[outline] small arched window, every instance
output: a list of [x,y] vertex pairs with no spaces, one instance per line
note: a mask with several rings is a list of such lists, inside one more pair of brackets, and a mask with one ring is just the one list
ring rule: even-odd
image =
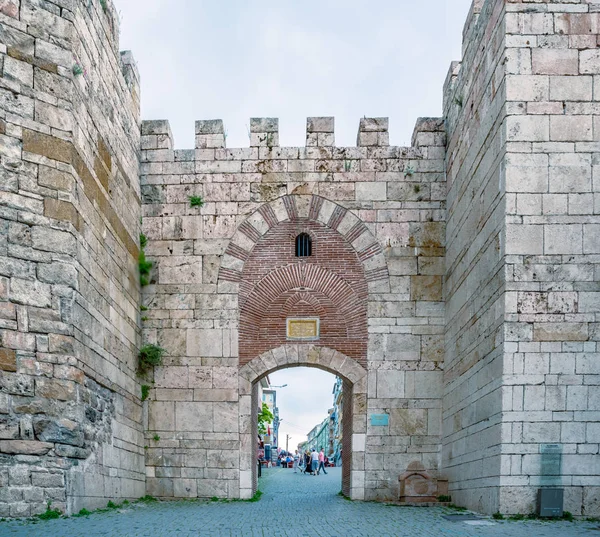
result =
[[307,257],[312,255],[312,241],[310,235],[306,233],[302,233],[296,237],[295,252],[296,257]]

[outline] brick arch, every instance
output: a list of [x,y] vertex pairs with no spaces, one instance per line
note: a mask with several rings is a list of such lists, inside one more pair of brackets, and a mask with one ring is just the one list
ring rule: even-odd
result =
[[[366,306],[367,290],[366,283],[358,278],[355,282],[349,283],[332,270],[315,264],[301,263],[294,263],[275,268],[253,285],[247,296],[240,292],[240,363],[244,363],[276,344],[285,342],[285,319],[289,317],[309,317],[318,315],[321,320],[321,334],[320,341],[360,361],[365,361],[367,342],[367,315]],[[357,265],[356,272],[361,268]],[[249,277],[244,282],[249,283]]]
[[319,302],[309,291],[321,291],[335,302],[341,313],[351,315],[354,308],[364,302],[367,298],[366,287],[361,285],[358,292],[338,274],[317,265],[300,263],[296,265],[289,265],[271,271],[255,285],[248,295],[240,298],[240,307],[249,313],[252,317],[265,315],[264,306],[260,303],[259,299],[275,300],[287,291],[299,289],[294,296],[289,297],[286,303],[291,305],[299,302],[300,296],[306,301],[310,301],[315,305]]
[[[296,222],[283,222],[269,231],[256,245],[244,268],[238,296],[240,312],[239,323],[239,355],[241,365],[270,348],[284,344],[287,340],[286,319],[293,317],[314,317],[319,310],[321,330],[319,344],[332,347],[355,359],[366,363],[367,337],[367,307],[368,289],[362,265],[356,253],[346,241],[337,233],[317,222],[303,222],[302,226],[312,228],[320,245],[315,250],[315,255],[307,258],[296,258],[291,248],[290,233],[296,226]],[[299,295],[310,296],[311,300],[293,300]]]
[[240,368],[239,374],[240,414],[240,437],[242,445],[240,456],[240,497],[251,498],[257,487],[256,450],[258,395],[258,381],[265,376],[277,370],[294,367],[312,367],[322,369],[342,378],[344,394],[342,424],[344,433],[342,443],[342,492],[353,500],[363,500],[365,496],[365,461],[367,414],[367,370],[355,360],[333,349],[321,346],[308,344],[287,344],[267,351],[256,357]]
[[[317,222],[338,233],[355,251],[363,267],[365,280],[369,285],[377,288],[381,292],[385,292],[389,276],[383,250],[375,237],[364,223],[351,211],[318,195],[288,195],[264,204],[253,213],[241,224],[230,242],[220,265],[218,281],[241,282],[245,264],[257,243],[273,228],[284,222]],[[311,232],[298,227],[298,232],[307,231],[314,238]],[[313,247],[319,248],[318,244],[313,243]]]
[[318,313],[324,314],[325,312],[324,308],[317,298],[313,296],[309,293],[304,292],[300,292],[290,296],[286,301],[284,305],[284,309],[289,310],[298,304],[308,304],[312,306]]
[[[387,267],[381,246],[363,222],[350,211],[319,196],[291,196],[283,197],[261,206],[242,223],[232,239],[222,259],[219,274],[219,282],[234,282],[239,284],[238,298],[240,311],[239,354],[241,366],[270,348],[286,343],[286,318],[318,316],[321,320],[321,335],[319,344],[332,347],[366,365],[367,339],[367,305],[369,292],[389,292],[389,281]],[[302,231],[310,234],[313,244],[313,254],[309,257],[295,258],[295,239]]]

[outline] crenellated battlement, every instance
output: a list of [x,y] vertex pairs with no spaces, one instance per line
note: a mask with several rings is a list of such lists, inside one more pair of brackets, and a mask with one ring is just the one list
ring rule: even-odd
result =
[[[283,192],[285,183],[300,182],[306,184],[334,181],[345,184],[360,181],[392,181],[433,182],[443,181],[446,136],[444,121],[438,118],[420,118],[417,122],[410,147],[389,146],[389,118],[360,118],[356,147],[335,147],[334,117],[308,117],[306,125],[306,145],[302,147],[280,147],[278,118],[250,118],[249,147],[226,148],[226,128],[222,120],[200,120],[195,122],[195,149],[174,151],[174,141],[169,122],[165,120],[146,121],[142,122],[141,155],[142,188],[159,180],[157,176],[169,175],[163,180],[170,184],[189,182],[192,174],[203,174],[193,181],[215,181],[213,174],[228,174],[228,179],[239,184],[250,179],[245,175],[259,174],[255,179],[281,183]],[[154,192],[149,198],[155,199]]]
[[[306,127],[306,147],[335,147],[335,117],[308,117]],[[279,147],[279,118],[250,118],[249,147]],[[357,146],[361,147],[384,146],[389,146],[388,118],[365,118],[361,118],[357,139]],[[225,148],[226,137],[223,120],[201,120],[196,122],[196,149],[219,148]]]
[[[306,159],[345,159],[349,160],[372,159],[402,159],[406,160],[427,158],[427,146],[443,146],[444,121],[438,118],[419,118],[414,130],[411,147],[389,146],[389,118],[360,118],[356,147],[335,147],[335,119],[331,117],[308,117],[306,124],[306,143],[304,147],[280,147],[279,118],[250,118],[249,146],[240,148],[226,148],[227,137],[224,122],[219,119],[195,121],[195,148],[191,150],[175,150],[172,131],[168,120],[154,120],[142,122],[142,162],[168,162],[216,160],[258,160],[268,159],[281,160]],[[350,168],[345,171],[354,171],[350,164]],[[438,134],[435,139],[433,133]]]

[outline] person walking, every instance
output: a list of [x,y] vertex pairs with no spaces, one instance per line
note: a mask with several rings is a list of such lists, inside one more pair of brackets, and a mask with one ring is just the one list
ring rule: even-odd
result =
[[324,448],[321,448],[320,452],[318,454],[318,463],[317,474],[318,476],[321,470],[322,470],[325,475],[327,475],[324,464],[325,459]]
[[312,475],[318,475],[319,456],[315,448],[312,448],[311,458],[312,468]]
[[297,473],[297,471],[299,463],[299,457],[298,450],[295,450],[295,453],[293,459],[293,463],[294,473]]
[[305,469],[304,473],[307,474],[312,474],[312,459],[309,451],[307,450],[306,449],[305,458]]

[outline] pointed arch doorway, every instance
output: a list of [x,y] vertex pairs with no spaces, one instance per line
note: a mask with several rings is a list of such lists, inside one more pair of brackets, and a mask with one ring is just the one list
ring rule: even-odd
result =
[[256,383],[266,375],[279,369],[299,366],[316,367],[330,372],[344,380],[344,390],[342,490],[349,498],[361,500],[365,498],[365,452],[367,440],[367,400],[368,304],[371,293],[389,292],[389,277],[383,249],[367,225],[348,209],[317,195],[287,195],[261,206],[242,222],[228,245],[219,267],[218,286],[223,292],[235,293],[239,312],[238,356],[239,362],[240,498],[250,498],[256,490],[256,453],[258,393]]

